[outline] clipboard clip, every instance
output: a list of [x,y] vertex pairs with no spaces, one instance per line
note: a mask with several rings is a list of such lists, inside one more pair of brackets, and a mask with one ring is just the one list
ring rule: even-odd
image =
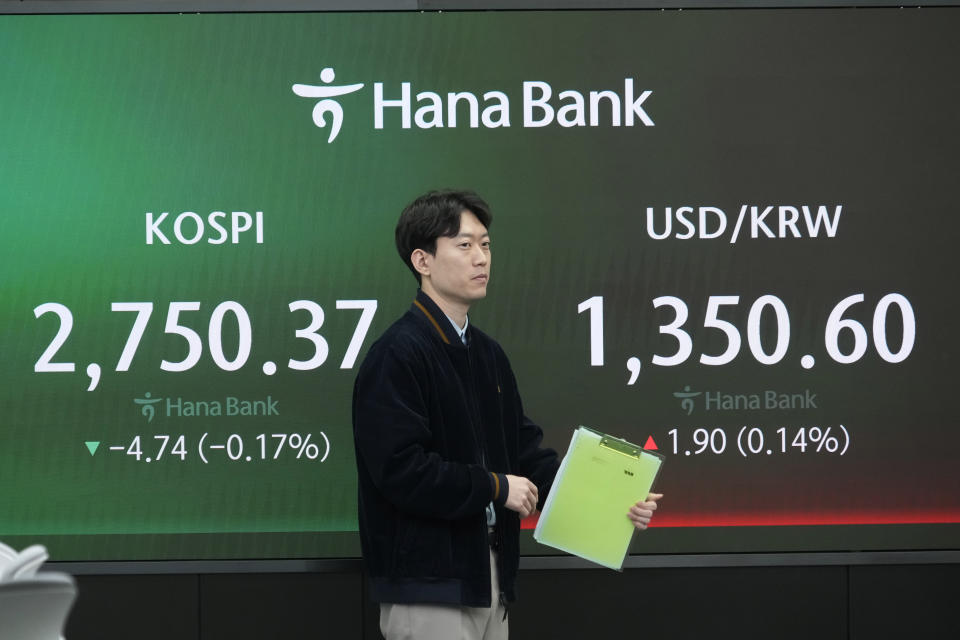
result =
[[604,447],[626,456],[637,459],[641,458],[643,450],[639,447],[626,441],[608,436],[601,437],[600,446]]

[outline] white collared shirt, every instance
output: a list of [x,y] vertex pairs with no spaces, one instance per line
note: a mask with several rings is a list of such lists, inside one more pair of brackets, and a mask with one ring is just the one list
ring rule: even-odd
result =
[[458,326],[454,320],[448,316],[447,317],[451,323],[461,340],[464,345],[467,345],[466,332],[469,325],[469,318],[467,315],[465,318],[465,323],[462,329]]

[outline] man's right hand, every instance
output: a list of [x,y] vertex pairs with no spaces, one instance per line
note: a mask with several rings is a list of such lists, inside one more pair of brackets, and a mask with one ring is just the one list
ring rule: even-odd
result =
[[508,509],[518,512],[521,518],[525,518],[535,511],[538,501],[538,491],[536,486],[528,479],[523,477],[511,475],[506,475],[509,487],[508,496],[505,505]]

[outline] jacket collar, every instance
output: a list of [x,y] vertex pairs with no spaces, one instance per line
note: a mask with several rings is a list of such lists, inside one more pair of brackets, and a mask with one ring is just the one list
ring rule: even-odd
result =
[[411,312],[425,320],[444,343],[450,345],[463,346],[459,336],[446,315],[439,307],[422,289],[418,289],[416,297],[411,307]]

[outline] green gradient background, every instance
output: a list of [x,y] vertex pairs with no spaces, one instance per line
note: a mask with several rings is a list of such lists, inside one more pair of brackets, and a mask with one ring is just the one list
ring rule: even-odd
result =
[[[960,514],[952,361],[957,356],[954,243],[960,84],[956,75],[958,10],[923,10],[536,13],[39,16],[0,16],[0,479],[0,539],[47,541],[57,559],[356,556],[357,552],[350,398],[354,371],[338,368],[360,312],[335,310],[337,299],[377,299],[380,305],[362,352],[409,304],[415,285],[392,248],[392,228],[402,205],[429,188],[459,186],[478,190],[494,207],[494,264],[489,299],[475,307],[470,319],[501,340],[513,360],[529,414],[545,426],[548,445],[565,450],[572,427],[585,424],[641,442],[652,434],[665,449],[668,430],[846,424],[855,440],[848,456],[670,457],[661,480],[674,514],[871,513],[886,507]],[[839,236],[831,240],[653,241],[645,233],[646,206],[721,206],[732,220],[741,204],[843,204]],[[224,455],[203,466],[195,455],[147,464],[104,448],[141,435],[243,434],[249,447],[258,433],[323,433],[332,441],[328,461],[229,462]],[[862,291],[869,301],[848,314],[869,325],[870,309],[887,292],[901,292],[917,313],[917,347],[902,365],[884,364],[872,349],[855,366],[831,364],[823,347],[824,320],[838,300]],[[657,127],[522,128],[522,81],[546,81],[559,91],[621,90],[625,76],[654,93],[645,105]],[[406,80],[418,91],[505,91],[511,100],[509,129],[401,129],[397,109],[388,109],[385,130],[373,129],[373,83],[378,80],[392,99]],[[741,305],[723,315],[743,330],[751,301],[770,292],[790,309],[793,339],[784,362],[768,368],[753,361],[745,342],[735,363],[718,368],[700,366],[697,354],[722,352],[725,342],[701,324],[708,296],[739,294]],[[145,246],[144,212],[265,211],[264,245],[247,232],[239,245]],[[819,410],[686,416],[671,394],[685,387],[734,393],[815,390]],[[277,399],[282,415],[268,418],[144,419],[132,401],[149,391],[154,397]],[[242,371],[221,372],[208,357],[206,327],[215,305],[233,299],[248,309],[254,348]],[[329,360],[313,372],[261,373],[263,360],[306,359],[313,349],[294,334],[307,315],[286,310],[295,299],[313,299],[325,309]],[[310,118],[315,101],[292,94],[293,83],[317,83],[325,66],[336,68],[335,84],[366,83],[360,92],[338,98],[346,117],[334,143]],[[682,366],[657,370],[648,359],[675,349],[656,329],[670,318],[649,304],[657,295],[675,295],[688,302],[694,353]],[[204,358],[188,373],[163,373],[160,359],[182,360],[185,343],[162,332],[169,301],[201,301],[201,311],[183,317],[204,339]],[[52,300],[72,309],[75,327],[55,361],[77,362],[77,373],[33,373],[33,366],[58,329],[53,314],[35,320],[33,307]],[[129,372],[114,372],[134,315],[109,312],[114,301],[153,301],[155,312]],[[643,551],[741,551],[739,543],[705,530],[672,538],[653,531]],[[605,295],[606,367],[588,367],[588,324],[576,304],[594,295]],[[777,530],[748,551],[806,549],[796,532]],[[943,526],[910,529],[916,548],[942,547]],[[843,548],[886,548],[883,532],[843,537]],[[636,354],[646,365],[637,386],[626,387],[625,360]],[[104,368],[99,388],[88,394],[84,368],[93,361]],[[810,372],[797,364],[806,352],[818,358]],[[104,442],[91,458],[84,440]]]

